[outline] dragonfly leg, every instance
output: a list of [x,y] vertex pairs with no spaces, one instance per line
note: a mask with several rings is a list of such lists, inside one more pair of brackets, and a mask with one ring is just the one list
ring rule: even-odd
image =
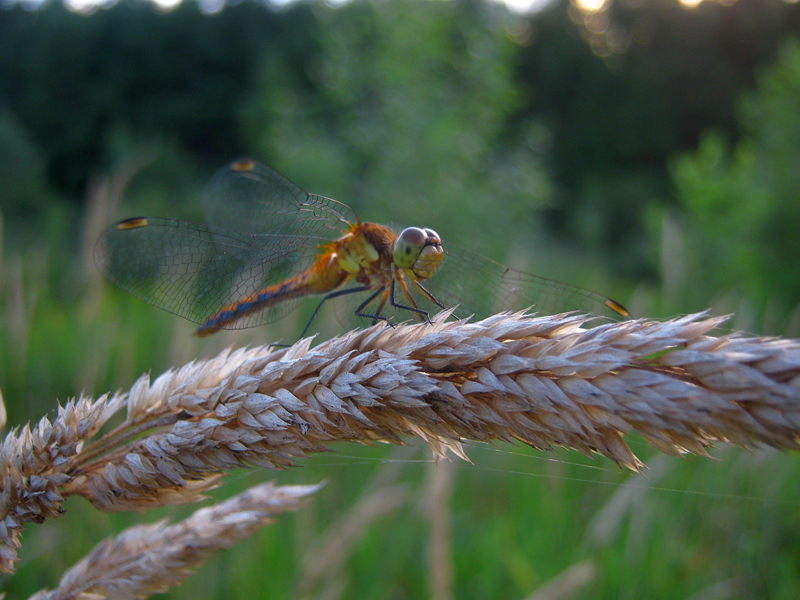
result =
[[428,290],[418,281],[413,281],[413,282],[417,288],[421,290],[425,295],[441,309],[447,309],[448,307],[443,304]]
[[[450,308],[445,305],[441,302],[426,288],[418,281],[414,280],[413,282],[415,286],[435,304],[440,308],[444,310]],[[452,313],[451,317],[456,319],[460,317]]]
[[[370,289],[368,286],[360,286],[358,287],[345,289],[332,292],[324,296],[320,301],[300,336],[300,339],[304,337],[318,314],[322,306],[326,301],[339,296],[355,293],[366,291]],[[368,301],[375,297],[375,293]],[[364,306],[363,304],[358,308],[360,309]]]
[[[356,308],[355,312],[356,316],[373,319],[373,322],[380,320],[386,322],[391,328],[393,325],[388,317],[382,316],[379,314],[372,314],[364,313],[363,311],[370,303],[374,301],[377,296],[385,291],[385,286],[382,286],[365,300],[365,301]],[[382,302],[377,312],[379,313],[384,304]],[[363,289],[368,289],[365,285]]]
[[418,314],[423,321],[430,324],[430,319],[429,314],[427,311],[417,308],[404,282],[401,281],[401,286],[406,297],[412,306],[406,306],[395,302],[394,294],[396,281],[394,278],[391,283],[390,292],[390,303],[393,307],[407,310]]

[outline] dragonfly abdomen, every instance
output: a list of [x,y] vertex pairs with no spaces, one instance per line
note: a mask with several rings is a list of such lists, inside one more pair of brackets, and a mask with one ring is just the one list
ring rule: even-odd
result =
[[224,307],[202,323],[196,332],[197,336],[202,337],[215,333],[221,329],[234,328],[234,324],[241,319],[254,313],[271,307],[288,300],[309,295],[326,293],[342,285],[349,278],[348,273],[338,268],[323,253],[310,268],[295,276],[273,285],[269,286]]

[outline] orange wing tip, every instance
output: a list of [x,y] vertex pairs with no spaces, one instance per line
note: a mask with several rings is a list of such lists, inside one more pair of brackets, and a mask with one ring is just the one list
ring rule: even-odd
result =
[[148,219],[144,217],[135,217],[137,218],[132,218],[122,221],[116,225],[116,229],[121,231],[144,227],[148,225]]
[[255,167],[255,161],[247,159],[236,161],[231,164],[230,169],[234,171],[241,172],[252,171]]
[[615,301],[610,299],[606,299],[604,303],[608,308],[615,312],[624,317],[631,317],[630,313],[620,304]]

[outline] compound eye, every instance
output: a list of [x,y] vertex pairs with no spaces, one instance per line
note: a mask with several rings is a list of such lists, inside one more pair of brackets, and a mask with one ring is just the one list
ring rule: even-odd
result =
[[428,241],[428,235],[427,231],[416,227],[410,227],[403,230],[396,239],[393,251],[393,258],[397,267],[402,268],[411,268],[414,264]]
[[427,235],[426,245],[430,245],[437,246],[441,245],[441,239],[437,232],[429,228],[424,229],[424,231]]

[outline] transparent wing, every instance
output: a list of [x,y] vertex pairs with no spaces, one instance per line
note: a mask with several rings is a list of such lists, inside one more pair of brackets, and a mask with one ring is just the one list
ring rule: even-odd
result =
[[[325,239],[281,234],[250,234],[184,221],[154,218],[137,218],[124,221],[108,228],[97,241],[94,252],[96,264],[103,274],[122,289],[155,306],[201,324],[222,307],[305,270],[311,265]],[[232,327],[245,328],[278,320],[296,307],[297,301],[290,300],[237,321]]]
[[500,311],[512,311],[530,308],[540,314],[554,314],[570,311],[577,311],[617,319],[628,318],[627,311],[615,301],[590,291],[564,283],[521,272],[463,248],[450,244],[446,248],[446,258],[439,270],[428,280],[421,283],[447,308],[459,305],[456,314],[460,317],[473,315],[477,318],[483,318]]
[[[95,256],[98,267],[115,284],[150,304],[201,324],[224,307],[236,303],[308,269],[325,243],[338,237],[358,220],[346,204],[307,193],[268,167],[246,159],[229,164],[214,177],[203,202],[211,225],[157,218],[129,219],[107,229],[96,243]],[[448,245],[446,260],[438,272],[423,284],[443,307],[459,306],[458,315],[484,317],[500,310],[517,310],[530,307],[544,314],[575,310],[617,318],[628,315],[617,303],[597,294],[570,285],[522,273],[464,249]],[[395,322],[413,319],[419,315],[403,307],[415,307],[433,314],[442,307],[409,281],[396,287],[393,306],[387,294],[378,294],[368,306],[361,306],[362,312],[391,318]],[[244,328],[278,320],[295,308],[300,299],[283,301],[266,309],[242,317],[227,327]],[[336,316],[352,314],[352,308],[365,300],[356,294],[335,299]]]
[[[574,311],[619,320],[630,317],[620,304],[599,294],[568,284],[524,273],[452,244],[447,244],[446,258],[439,270],[429,279],[421,282],[424,290],[405,279],[406,294],[401,284],[395,285],[395,307],[381,294],[361,310],[368,314],[377,314],[390,319],[392,323],[421,321],[419,314],[404,307],[412,307],[427,311],[431,316],[442,310],[425,291],[429,292],[445,308],[457,307],[455,315],[463,318],[472,315],[477,319],[488,317],[500,311],[516,311],[529,308],[543,315]],[[355,317],[354,312],[369,296],[371,292],[338,297],[326,302],[327,311],[320,311],[324,319],[332,319],[340,324],[340,329],[370,325],[370,319]]]
[[[322,245],[340,236],[357,218],[347,206],[334,200],[309,194],[270,168],[251,160],[237,160],[219,171],[211,181],[204,198],[204,208],[210,225],[158,218],[129,219],[107,229],[96,243],[95,257],[98,267],[115,284],[150,304],[201,324],[223,307],[239,301],[271,285],[279,283],[307,269]],[[300,300],[289,300],[238,320],[228,327],[244,328],[278,320],[296,307]]]
[[350,208],[344,204],[328,198],[307,193],[272,169],[254,161],[246,159],[232,162],[216,174],[207,189],[203,203],[204,210],[208,223],[237,231],[259,234],[272,233],[288,235],[334,238],[351,223],[357,222],[357,218]]

